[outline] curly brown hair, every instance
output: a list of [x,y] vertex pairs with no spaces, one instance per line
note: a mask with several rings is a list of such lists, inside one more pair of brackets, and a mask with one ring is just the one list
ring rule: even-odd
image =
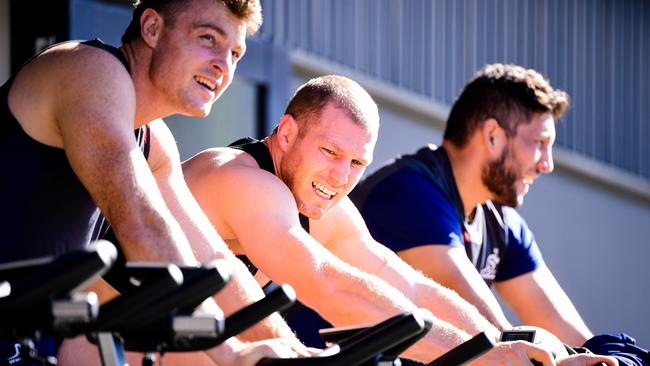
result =
[[451,109],[444,134],[444,139],[451,142],[458,147],[462,147],[466,144],[473,133],[488,119],[494,118],[505,131],[509,137],[515,137],[518,125],[530,122],[533,113],[551,113],[556,119],[561,117],[569,107],[569,97],[566,92],[551,87],[550,82],[535,70],[509,64],[492,64],[486,66],[475,74],[474,78],[467,84]]

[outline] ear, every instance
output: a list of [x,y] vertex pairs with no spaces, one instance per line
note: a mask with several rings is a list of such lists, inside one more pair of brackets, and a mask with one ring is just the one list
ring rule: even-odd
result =
[[292,144],[294,143],[298,136],[299,128],[296,120],[289,114],[284,114],[281,118],[278,125],[277,132],[277,139],[278,145],[283,151],[287,151]]
[[485,147],[488,154],[491,158],[498,158],[501,154],[507,143],[507,136],[504,130],[494,118],[490,118],[484,122],[481,129],[482,139]]
[[146,8],[143,12],[140,18],[141,32],[141,37],[146,44],[152,48],[155,48],[156,45],[160,36],[163,24],[163,18],[158,12],[150,8]]

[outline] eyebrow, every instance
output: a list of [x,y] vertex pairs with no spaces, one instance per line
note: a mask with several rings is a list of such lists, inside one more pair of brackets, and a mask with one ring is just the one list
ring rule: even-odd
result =
[[[340,145],[327,138],[322,138],[325,143],[325,145],[330,145],[330,146],[335,152],[339,153],[344,150],[340,147]],[[365,166],[369,165],[370,163],[371,162],[367,159],[363,157],[358,158],[352,157],[351,156],[350,160],[355,160],[360,162]]]
[[[205,22],[201,23],[197,22],[193,22],[192,25],[194,29],[201,28],[207,28],[212,30],[216,32],[220,35],[225,38],[229,37],[228,36],[227,32],[221,27],[213,23],[209,22]],[[241,54],[245,53],[246,49],[247,49],[246,46],[239,43],[237,43],[234,48],[234,49],[238,50]]]
[[223,36],[226,37],[227,35],[226,31],[221,27],[213,23],[209,22],[203,22],[201,23],[197,22],[193,22],[192,24],[193,28],[209,28]]

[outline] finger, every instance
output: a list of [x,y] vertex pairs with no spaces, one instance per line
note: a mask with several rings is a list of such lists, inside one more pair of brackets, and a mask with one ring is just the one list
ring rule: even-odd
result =
[[242,354],[243,360],[243,364],[248,365],[255,365],[263,358],[293,358],[298,357],[299,354],[281,340],[277,339],[251,343]]
[[514,342],[525,354],[528,359],[537,361],[538,365],[548,366],[552,366],[556,365],[550,352],[531,343],[522,341]]
[[[599,356],[598,359],[599,362],[603,362],[607,364],[609,366],[619,366],[619,364],[618,360],[612,357],[603,356]],[[598,365],[598,363],[595,363],[595,365]]]
[[309,352],[308,356],[316,355],[317,354],[323,351],[322,350],[322,349],[311,347],[307,347],[307,351]]
[[[270,350],[276,354],[275,358],[276,357],[283,358],[293,358],[297,357],[302,354],[294,348],[295,343],[289,342],[283,339],[276,339],[268,343],[268,346],[272,349]],[[305,348],[304,347],[299,348]]]
[[310,348],[306,346],[296,339],[292,340],[286,340],[287,344],[296,352],[301,356],[306,357],[313,355],[315,349]]

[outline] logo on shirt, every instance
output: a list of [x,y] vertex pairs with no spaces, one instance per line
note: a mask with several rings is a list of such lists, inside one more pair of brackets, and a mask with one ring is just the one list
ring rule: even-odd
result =
[[14,364],[21,361],[22,360],[20,356],[21,345],[19,343],[15,343],[17,344],[14,344],[15,352],[15,354],[7,359],[7,362],[10,364]]
[[493,248],[492,253],[488,255],[484,265],[480,272],[483,279],[488,280],[494,280],[496,276],[497,270],[498,265],[500,261],[499,252],[499,248]]

